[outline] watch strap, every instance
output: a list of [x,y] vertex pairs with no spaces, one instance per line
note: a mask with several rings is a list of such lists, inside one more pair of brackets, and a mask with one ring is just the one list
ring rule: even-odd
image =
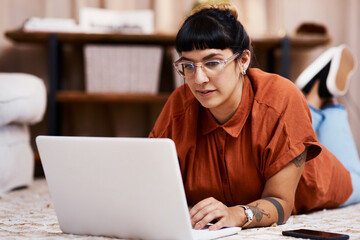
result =
[[251,208],[245,205],[238,205],[238,206],[243,208],[244,210],[247,221],[246,220],[245,224],[242,225],[242,228],[244,228],[251,224],[251,223],[253,219],[254,215],[251,209],[249,209]]

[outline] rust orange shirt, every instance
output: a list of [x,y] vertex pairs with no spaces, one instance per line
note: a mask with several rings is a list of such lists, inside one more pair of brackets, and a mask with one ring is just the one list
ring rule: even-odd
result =
[[352,189],[350,174],[335,157],[327,149],[317,142],[311,123],[311,115],[306,101],[303,95],[291,81],[274,74],[266,73],[258,69],[249,69],[248,74],[244,80],[243,92],[240,105],[229,121],[222,125],[218,124],[208,109],[202,107],[193,95],[186,84],[178,88],[172,93],[159,116],[149,137],[170,138],[175,141],[185,190],[189,206],[209,197],[213,197],[229,206],[240,204],[246,204],[260,198],[266,181],[292,160],[299,155],[308,147],[307,162],[296,193],[295,206],[292,213],[304,212],[316,209],[336,207],[343,202],[350,196]]

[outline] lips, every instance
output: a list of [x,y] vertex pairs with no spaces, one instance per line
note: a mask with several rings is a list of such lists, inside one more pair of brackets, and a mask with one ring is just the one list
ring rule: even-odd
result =
[[203,96],[207,96],[213,93],[214,92],[216,91],[214,90],[197,90],[198,93]]

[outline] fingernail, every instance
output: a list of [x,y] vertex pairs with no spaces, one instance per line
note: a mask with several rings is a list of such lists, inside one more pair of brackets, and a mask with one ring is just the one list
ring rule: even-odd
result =
[[201,229],[201,227],[199,223],[196,223],[195,228],[197,230]]

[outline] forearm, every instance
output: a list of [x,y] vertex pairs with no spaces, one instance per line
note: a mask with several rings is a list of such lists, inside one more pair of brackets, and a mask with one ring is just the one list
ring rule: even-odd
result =
[[[279,225],[285,223],[290,216],[294,204],[295,192],[304,167],[307,150],[306,150],[266,181],[262,194],[262,198],[246,205],[253,211],[249,211],[248,216],[254,215],[253,216],[252,222],[245,227],[255,227],[270,226],[276,223]],[[211,197],[198,202],[190,211],[190,215],[193,227],[196,229],[201,229],[214,220],[218,220],[215,224],[209,227],[210,230],[216,230],[225,227],[237,226],[242,227],[247,223],[247,216],[243,207],[237,206],[228,207],[221,202]]]
[[[294,205],[295,197],[295,192],[303,170],[306,159],[307,152],[307,148],[305,148],[304,152],[295,158],[280,171],[267,180],[262,195],[262,199],[260,199],[248,204],[248,206],[252,209],[254,216],[252,223],[246,227],[251,227],[270,226],[275,223],[279,225],[285,223],[290,216]],[[243,212],[246,219],[244,211]]]
[[[272,197],[268,198],[260,199],[248,204],[254,215],[252,222],[246,228],[253,227],[261,227],[270,226],[274,224],[280,225],[285,223],[288,219],[290,217],[293,204],[290,204],[286,201],[279,198]],[[244,209],[240,207],[242,212],[240,212],[243,224],[246,222],[246,218]]]

